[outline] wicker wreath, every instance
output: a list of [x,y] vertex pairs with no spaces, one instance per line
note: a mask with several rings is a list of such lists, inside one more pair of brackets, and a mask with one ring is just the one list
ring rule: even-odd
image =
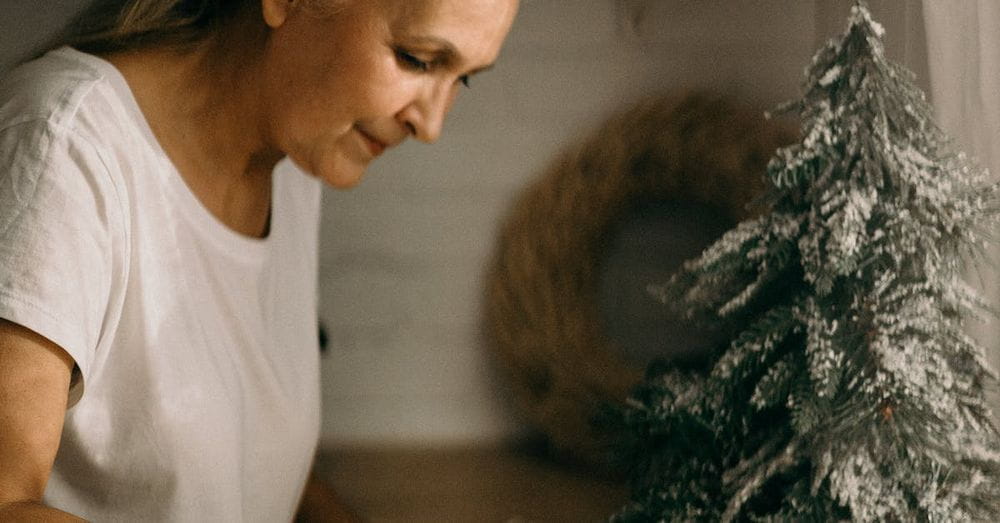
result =
[[623,402],[644,371],[625,362],[601,328],[596,299],[599,264],[610,226],[638,200],[704,202],[720,208],[734,223],[748,216],[748,203],[762,191],[767,162],[777,147],[792,142],[794,135],[789,126],[765,121],[761,112],[709,93],[693,92],[645,101],[610,119],[582,143],[564,152],[538,181],[524,190],[500,230],[495,257],[486,278],[485,332],[495,354],[530,422],[548,438],[552,449],[561,455],[604,468],[609,464],[609,443],[615,439],[612,429],[596,427],[592,421],[603,405]]

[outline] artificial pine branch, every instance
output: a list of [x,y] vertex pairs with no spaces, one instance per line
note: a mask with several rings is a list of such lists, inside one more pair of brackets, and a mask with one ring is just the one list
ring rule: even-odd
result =
[[739,514],[744,504],[768,481],[778,474],[786,472],[796,464],[799,458],[797,442],[793,442],[785,447],[781,452],[762,466],[757,474],[747,479],[732,496],[721,518],[722,523],[732,522]]
[[963,256],[983,253],[1000,215],[997,185],[987,183],[987,173],[951,150],[950,140],[931,119],[931,109],[908,71],[884,57],[883,30],[860,0],[852,10],[847,31],[820,50],[807,70],[803,97],[783,107],[798,113],[803,123],[801,143],[779,150],[767,169],[771,186],[765,215],[738,225],[657,291],[691,318],[718,324],[733,340],[711,356],[712,368],[701,374],[675,369],[649,378],[618,419],[632,430],[633,500],[613,521],[767,520],[958,521],[1000,519],[1000,440],[983,395],[997,383],[980,346],[964,332],[966,319],[982,311],[983,302],[961,278]]

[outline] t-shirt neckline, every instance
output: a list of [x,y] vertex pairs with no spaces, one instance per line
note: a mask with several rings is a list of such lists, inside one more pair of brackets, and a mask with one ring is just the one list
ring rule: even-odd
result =
[[199,234],[208,235],[213,243],[229,254],[252,259],[266,256],[268,250],[277,231],[279,209],[276,203],[279,199],[280,184],[275,183],[276,174],[272,174],[271,201],[271,212],[269,234],[262,238],[252,237],[235,231],[210,212],[192,191],[155,136],[130,87],[121,72],[111,63],[97,56],[86,53],[67,46],[53,52],[65,54],[69,58],[86,62],[96,68],[119,96],[124,108],[134,120],[144,138],[166,166],[165,172],[159,174],[167,184],[175,197],[185,219],[190,221]]

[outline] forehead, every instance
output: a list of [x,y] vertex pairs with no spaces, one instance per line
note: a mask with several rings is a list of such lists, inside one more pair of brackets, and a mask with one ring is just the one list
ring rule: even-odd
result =
[[517,0],[375,0],[383,5],[386,10],[395,11],[401,15],[414,20],[422,19],[427,20],[434,19],[461,18],[470,20],[475,19],[502,19],[508,16],[512,16],[517,7]]
[[381,0],[393,35],[408,37],[429,37],[447,40],[461,53],[496,54],[509,29],[517,10],[518,0]]

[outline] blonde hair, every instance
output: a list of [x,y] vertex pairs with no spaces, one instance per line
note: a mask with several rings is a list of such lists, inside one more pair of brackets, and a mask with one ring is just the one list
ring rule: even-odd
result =
[[70,23],[58,39],[59,45],[70,45],[82,51],[99,54],[125,51],[154,46],[163,46],[183,49],[202,41],[218,29],[238,16],[252,10],[259,11],[260,0],[96,0]]
[[[82,51],[97,54],[103,54],[159,46],[183,50],[204,40],[222,27],[241,16],[260,15],[260,0],[93,0],[92,4],[73,20],[46,49],[64,45],[70,45]],[[322,17],[335,15],[347,4],[347,0],[300,0],[300,5],[313,15]]]

